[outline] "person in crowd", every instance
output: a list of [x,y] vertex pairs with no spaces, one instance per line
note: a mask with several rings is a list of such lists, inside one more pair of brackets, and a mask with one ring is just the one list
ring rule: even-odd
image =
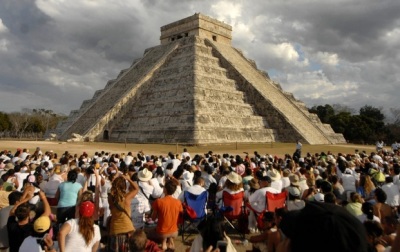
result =
[[362,205],[364,202],[362,198],[358,193],[354,192],[353,191],[350,195],[350,201],[345,207],[350,213],[356,217],[357,217],[363,214],[362,209]]
[[[192,252],[205,251],[211,251],[210,247],[217,249],[217,245],[218,241],[226,242],[226,252],[236,252],[236,250],[232,243],[230,238],[226,235],[224,221],[221,217],[211,217],[206,219],[201,223],[199,224],[198,229],[200,230],[200,234],[196,236],[192,243],[190,248],[186,251]],[[215,250],[218,251],[220,250]]]
[[[131,212],[131,203],[132,199],[136,196],[139,191],[139,188],[136,182],[132,181],[128,174],[124,175],[120,175],[113,180],[111,190],[108,196],[108,198],[111,214],[111,218],[109,230],[109,240],[107,246],[107,251],[129,252],[129,236],[136,230],[132,223],[130,214]],[[129,190],[127,193],[127,181],[129,184]]]
[[152,214],[152,220],[158,219],[157,226],[155,229],[149,231],[148,235],[150,239],[161,242],[162,249],[165,250],[169,249],[174,251],[175,247],[174,239],[178,236],[178,228],[177,224],[179,216],[183,211],[182,203],[178,200],[172,197],[176,189],[177,185],[173,180],[167,180],[164,189],[164,197],[159,199],[155,200],[152,206],[153,211]]
[[92,201],[88,200],[83,202],[79,206],[79,214],[78,218],[71,219],[65,222],[62,226],[58,234],[58,240],[59,244],[60,252],[78,251],[83,252],[88,252],[97,251],[100,241],[100,230],[98,225],[94,224],[93,216],[96,210],[95,204]]
[[228,173],[227,179],[225,183],[225,185],[222,191],[217,192],[216,197],[217,203],[219,202],[221,206],[222,204],[223,191],[233,195],[244,191],[243,188],[242,177],[238,174],[237,173],[232,171],[229,175]]
[[380,223],[373,221],[365,221],[363,224],[367,234],[367,239],[369,247],[374,251],[380,252],[384,252],[385,250],[385,245],[386,245],[383,239],[383,229]]
[[74,170],[69,170],[67,177],[67,181],[61,183],[58,188],[56,194],[55,198],[56,198],[58,202],[57,209],[57,220],[58,224],[63,224],[67,220],[75,218],[75,208],[78,200],[82,193],[82,185],[76,182],[77,176],[77,172]]
[[362,214],[356,217],[363,223],[365,221],[369,220],[371,221],[375,221],[380,223],[381,222],[379,218],[378,217],[374,215],[374,211],[372,203],[368,202],[363,202],[361,210],[362,210]]
[[390,216],[391,216],[394,214],[391,207],[387,204],[385,203],[387,198],[386,194],[381,188],[377,188],[375,191],[375,199],[376,203],[373,208],[374,208],[374,215],[375,215],[382,221],[380,222],[384,222],[385,217]]
[[162,252],[161,248],[159,248],[158,244],[148,239],[146,233],[141,229],[137,229],[129,239],[130,252]]

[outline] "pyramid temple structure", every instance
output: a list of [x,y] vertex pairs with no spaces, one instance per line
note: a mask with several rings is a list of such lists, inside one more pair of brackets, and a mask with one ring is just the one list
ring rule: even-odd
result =
[[343,135],[335,133],[329,125],[321,123],[317,115],[309,113],[304,103],[295,99],[293,95],[282,90],[279,84],[272,81],[266,72],[259,70],[253,60],[246,58],[240,50],[231,46],[231,26],[197,12],[194,15],[161,27],[160,45],[146,49],[142,58],[135,60],[129,68],[121,71],[116,79],[108,81],[104,89],[96,91],[92,99],[84,101],[78,110],[73,110],[67,119],[58,125],[56,132],[58,140],[67,140],[77,134],[87,141],[103,141],[145,143],[177,143],[198,144],[243,142],[247,143],[266,142],[294,142],[298,140],[311,144],[332,144],[345,142]]

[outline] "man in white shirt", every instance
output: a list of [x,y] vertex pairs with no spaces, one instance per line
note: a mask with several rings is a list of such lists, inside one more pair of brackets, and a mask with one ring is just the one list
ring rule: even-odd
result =
[[282,190],[283,184],[281,179],[281,175],[279,171],[273,168],[272,169],[267,171],[267,176],[269,176],[270,177],[272,181],[271,183],[271,187],[276,189],[279,192],[283,191]]
[[184,147],[183,152],[181,155],[182,159],[186,159],[188,156],[190,161],[190,155],[186,148],[185,149]]
[[384,192],[385,192],[387,196],[386,203],[392,207],[399,207],[400,197],[399,187],[393,183],[393,177],[389,177],[391,176],[387,177],[386,178],[386,183],[381,187]]
[[[204,182],[205,184],[204,178],[200,177],[196,177],[195,179],[194,177],[194,182],[193,186],[185,188],[187,189],[185,190],[194,195],[199,195],[205,191],[207,190],[204,187]],[[184,192],[186,191],[182,191],[178,198],[179,200],[183,202],[184,200]]]
[[272,179],[268,176],[264,176],[259,180],[260,188],[261,189],[256,190],[249,198],[249,202],[251,206],[255,211],[260,212],[264,211],[265,208],[266,210],[266,192],[276,193],[280,193],[281,192],[271,186]]
[[128,152],[127,156],[124,158],[124,161],[127,166],[129,166],[132,162],[134,158],[133,159],[132,152]]

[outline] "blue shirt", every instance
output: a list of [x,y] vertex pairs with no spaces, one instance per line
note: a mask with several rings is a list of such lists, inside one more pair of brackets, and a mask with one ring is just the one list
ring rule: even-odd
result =
[[78,194],[79,190],[83,187],[80,183],[76,182],[75,183],[66,181],[60,184],[58,188],[60,192],[59,202],[58,203],[58,207],[66,207],[75,206],[77,202]]

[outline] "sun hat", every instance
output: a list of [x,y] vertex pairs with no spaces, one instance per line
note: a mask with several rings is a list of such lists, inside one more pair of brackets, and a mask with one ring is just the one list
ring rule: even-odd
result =
[[253,178],[254,179],[251,179],[248,183],[248,184],[250,187],[251,188],[257,190],[261,187],[260,186],[258,182],[258,180],[257,180]]
[[299,186],[300,182],[299,176],[296,174],[290,174],[289,177],[289,179],[292,185],[297,186]]
[[289,194],[295,197],[299,197],[301,193],[298,187],[293,186],[289,186],[288,189]]
[[272,169],[267,171],[267,176],[269,176],[270,177],[272,181],[276,181],[281,179],[281,177],[280,172],[275,169]]
[[94,213],[95,209],[95,206],[93,202],[89,201],[85,201],[81,203],[79,208],[79,212],[82,217],[92,217]]
[[33,225],[34,229],[34,231],[38,233],[42,233],[46,231],[50,228],[51,224],[51,221],[49,217],[47,216],[42,216],[35,220],[35,221]]
[[150,171],[146,168],[145,168],[140,171],[139,171],[138,175],[138,179],[143,182],[145,182],[149,181],[152,177],[153,175],[151,171]]
[[234,172],[230,172],[227,176],[227,179],[234,184],[238,184],[242,183],[242,178],[238,173]]

